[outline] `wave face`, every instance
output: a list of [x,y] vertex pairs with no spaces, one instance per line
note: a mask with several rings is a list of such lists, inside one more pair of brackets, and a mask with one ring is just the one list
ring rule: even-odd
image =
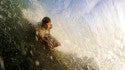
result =
[[[27,19],[34,25],[35,25],[45,16],[49,16],[52,20],[53,25],[52,34],[54,36],[61,42],[61,46],[56,48],[56,50],[61,52],[66,55],[63,55],[57,52],[55,52],[57,58],[68,67],[68,70],[118,70],[125,70],[125,27],[124,21],[125,15],[125,1],[123,0],[118,0],[120,1],[114,0],[24,0],[24,3],[28,5],[22,7],[21,10],[23,14],[22,16],[23,16]],[[2,15],[0,15],[0,19],[5,20],[7,19]],[[19,34],[17,30],[17,35],[22,37],[20,33]],[[15,1],[10,1],[8,2],[12,3]],[[7,17],[12,17],[10,16],[12,15],[7,15]],[[16,36],[14,36],[18,38],[16,39],[22,40]],[[22,25],[19,24],[20,29]],[[7,10],[5,14],[6,17],[6,13],[8,14]],[[6,24],[11,27],[11,23],[10,25]],[[1,4],[5,1],[1,2],[0,0]],[[12,16],[15,17],[14,14]]]
[[27,4],[29,4],[29,2],[24,0],[0,0],[0,70],[65,70],[68,68],[62,63],[61,63],[57,60],[52,52],[48,49],[46,49],[46,45],[45,45],[39,41],[38,40],[35,36],[35,29],[31,26],[30,22],[26,19],[25,18],[22,11],[23,9],[27,9]]

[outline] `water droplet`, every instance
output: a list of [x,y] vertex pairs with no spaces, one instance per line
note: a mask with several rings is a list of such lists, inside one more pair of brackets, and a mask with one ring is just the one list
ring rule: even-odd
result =
[[52,58],[54,57],[50,56],[51,59],[54,59]]
[[3,18],[2,14],[1,16],[0,14],[0,18]]
[[36,66],[39,66],[39,61],[37,59],[35,62]]

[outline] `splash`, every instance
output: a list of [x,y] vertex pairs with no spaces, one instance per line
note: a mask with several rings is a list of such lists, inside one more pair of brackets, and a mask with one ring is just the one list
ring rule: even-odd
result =
[[73,54],[79,58],[81,59],[85,57],[85,56],[89,58],[93,58],[96,60],[100,70],[124,70],[125,68],[125,51],[124,53],[125,47],[125,32],[124,26],[125,28],[124,21],[125,14],[123,13],[125,10],[123,7],[123,6],[125,3],[123,0],[119,1],[119,2],[115,0],[92,0],[94,1],[88,0],[64,0],[52,0],[54,1],[48,0],[49,1],[43,0],[39,1],[35,0],[31,0],[31,6],[23,11],[26,18],[30,20],[28,21],[34,22],[38,22],[40,21],[42,17],[49,15],[53,21],[53,25],[54,27],[52,31],[52,34],[60,41],[62,45],[55,49],[67,54]]
[[46,14],[46,13],[43,8],[38,2],[37,0],[33,0],[29,1],[31,3],[27,3],[29,4],[27,6],[29,7],[22,10],[22,11],[24,15],[25,18],[27,19],[34,25],[41,21],[41,20]]

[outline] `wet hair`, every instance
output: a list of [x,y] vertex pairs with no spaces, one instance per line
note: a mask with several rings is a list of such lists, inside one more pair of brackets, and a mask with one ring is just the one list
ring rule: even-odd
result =
[[44,27],[47,23],[51,22],[51,19],[48,17],[44,17],[41,22],[41,27]]

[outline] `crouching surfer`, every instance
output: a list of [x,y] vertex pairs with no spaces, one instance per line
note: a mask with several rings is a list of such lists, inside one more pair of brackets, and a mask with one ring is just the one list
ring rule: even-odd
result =
[[36,32],[38,39],[39,39],[46,44],[49,48],[53,48],[59,46],[60,46],[60,44],[50,33],[50,29],[52,28],[51,19],[48,17],[44,17],[40,23],[40,27],[36,30]]

